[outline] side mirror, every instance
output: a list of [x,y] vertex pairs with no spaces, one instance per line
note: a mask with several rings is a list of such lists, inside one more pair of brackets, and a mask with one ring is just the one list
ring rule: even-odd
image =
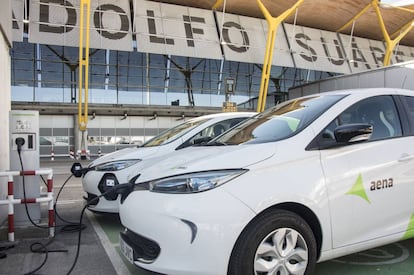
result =
[[342,143],[348,143],[359,142],[369,140],[373,132],[373,126],[369,124],[361,123],[357,123],[353,124],[347,124],[339,126],[334,130],[334,135],[337,142]]

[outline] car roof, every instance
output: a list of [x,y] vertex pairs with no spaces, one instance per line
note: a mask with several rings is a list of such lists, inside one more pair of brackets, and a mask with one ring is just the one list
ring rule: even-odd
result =
[[[371,95],[373,96],[383,94],[410,94],[414,95],[414,91],[405,89],[395,88],[356,88],[354,89],[350,89],[336,90],[324,92],[316,93],[319,95],[346,95],[359,94],[367,96]],[[311,95],[308,96],[315,96],[315,94]]]
[[223,119],[227,118],[236,117],[250,117],[258,113],[255,112],[221,112],[223,113],[218,113],[205,115],[189,119],[193,121],[205,119],[219,118],[223,118]]

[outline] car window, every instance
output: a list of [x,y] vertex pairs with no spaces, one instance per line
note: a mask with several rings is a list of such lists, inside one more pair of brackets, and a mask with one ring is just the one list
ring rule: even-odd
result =
[[369,124],[373,126],[373,132],[369,140],[378,140],[395,137],[398,137],[402,135],[402,131],[400,119],[392,96],[376,96],[361,101],[351,106],[339,115],[323,130],[319,136],[319,141],[321,146],[324,147],[335,144],[334,130],[341,125],[360,123]]
[[402,99],[404,101],[409,121],[410,127],[412,134],[414,131],[414,97],[408,96],[403,96]]
[[287,101],[259,114],[252,118],[247,120],[231,130],[222,135],[218,138],[213,140],[210,144],[224,144],[229,145],[261,143],[270,142],[287,138],[299,132],[307,126],[324,112],[338,101],[342,99],[345,95],[317,95],[304,98]]
[[218,137],[219,136],[242,121],[247,119],[247,117],[235,117],[237,118],[232,118],[227,120],[221,121],[218,122],[209,126],[202,130],[192,137],[187,141],[177,148],[177,149],[181,149],[198,143],[207,142],[214,138]]
[[168,129],[157,136],[151,139],[142,145],[142,147],[147,147],[158,146],[160,145],[169,143],[184,135],[186,133],[192,129],[193,129],[199,125],[209,120],[210,119],[193,119],[188,121],[169,129]]

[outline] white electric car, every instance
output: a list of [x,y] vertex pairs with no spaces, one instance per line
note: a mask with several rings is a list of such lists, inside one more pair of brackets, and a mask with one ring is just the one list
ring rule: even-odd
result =
[[170,154],[153,166],[142,169],[133,186],[133,191],[121,198],[120,217],[124,228],[120,235],[121,250],[129,261],[145,269],[164,274],[312,274],[316,263],[359,251],[414,237],[414,91],[378,88],[373,89],[346,90],[312,95],[288,101],[245,121],[223,135],[203,146],[187,148]]
[[116,185],[128,182],[139,174],[139,167],[143,165],[146,160],[159,157],[169,152],[177,150],[199,143],[205,142],[222,133],[243,120],[256,114],[253,112],[230,112],[207,115],[191,119],[177,126],[167,130],[140,146],[136,147],[123,149],[103,156],[90,163],[82,179],[83,188],[87,195],[86,199],[89,204],[87,209],[96,212],[118,213],[119,199],[117,194],[109,193],[102,196],[101,195]]

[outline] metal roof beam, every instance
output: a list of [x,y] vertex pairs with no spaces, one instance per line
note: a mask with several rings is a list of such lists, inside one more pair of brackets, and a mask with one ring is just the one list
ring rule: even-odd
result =
[[398,36],[408,28],[414,23],[414,19],[410,21],[397,30],[392,34],[389,36],[395,39]]
[[[357,14],[343,26],[336,31],[341,32],[347,28],[370,8],[372,7],[376,13],[381,31],[384,39],[386,43],[386,51],[383,62],[383,66],[388,66],[390,63],[392,54],[395,47],[408,33],[408,32],[412,30],[414,20],[413,20],[406,24],[397,31],[391,35],[388,32],[385,25],[380,9],[380,7],[393,8],[414,13],[414,11],[406,8],[397,7],[381,4],[379,0],[371,0],[371,3],[367,5]],[[391,37],[396,37],[392,40]]]
[[378,0],[372,0],[372,5],[377,15],[381,30],[385,41],[387,46],[386,51],[383,62],[383,66],[387,66],[390,65],[392,55],[395,47],[408,33],[413,27],[413,21],[412,21],[408,24],[404,25],[400,30],[401,32],[396,38],[392,39],[386,28],[380,9],[380,4]]
[[[413,28],[414,24],[414,19],[412,20],[397,30],[392,34],[391,33],[390,37],[394,37],[394,39],[395,39],[403,33],[405,33],[404,36]],[[409,29],[408,31],[406,30]]]
[[212,6],[212,10],[216,10],[223,4],[224,0],[217,0],[215,4]]
[[340,32],[347,28],[355,21],[361,16],[370,8],[372,7],[372,3],[370,3],[367,5],[359,12],[350,20],[344,25],[335,32]]

